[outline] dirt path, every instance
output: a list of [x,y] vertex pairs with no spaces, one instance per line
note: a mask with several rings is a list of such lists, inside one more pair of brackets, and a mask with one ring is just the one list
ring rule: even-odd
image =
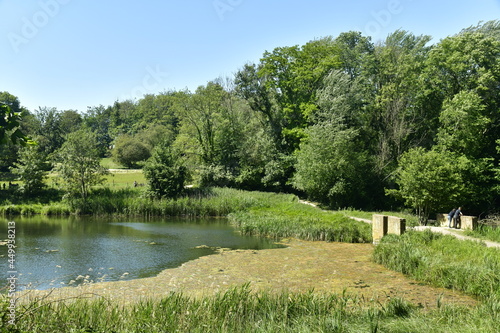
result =
[[[77,297],[84,295],[105,297],[126,304],[146,298],[161,298],[172,292],[181,292],[186,295],[194,297],[213,294],[248,282],[254,290],[264,290],[279,291],[284,289],[296,292],[304,292],[308,291],[341,293],[344,291],[358,295],[367,301],[383,301],[398,296],[403,297],[407,300],[425,307],[435,307],[438,299],[442,297],[442,303],[477,304],[474,299],[450,290],[425,286],[372,262],[371,257],[374,247],[370,244],[357,244],[314,242],[295,240],[288,240],[284,248],[255,251],[251,250],[242,250],[228,251],[204,257],[188,262],[177,268],[164,270],[157,277],[125,281],[98,283],[77,287],[67,287],[53,290],[49,298],[54,299]],[[22,298],[43,297],[48,291],[31,291]]]

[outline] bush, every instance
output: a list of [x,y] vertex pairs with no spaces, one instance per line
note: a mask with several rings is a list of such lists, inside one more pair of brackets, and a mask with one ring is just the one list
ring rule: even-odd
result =
[[139,162],[147,160],[151,155],[150,149],[136,138],[126,135],[121,135],[116,141],[115,146],[112,152],[113,158],[114,161],[125,166],[129,168],[137,167]]
[[187,177],[187,168],[183,165],[179,154],[175,152],[169,146],[161,145],[155,148],[151,157],[146,163],[144,167],[144,174],[148,182],[152,196],[159,198],[164,197],[176,197],[184,191],[185,181]]

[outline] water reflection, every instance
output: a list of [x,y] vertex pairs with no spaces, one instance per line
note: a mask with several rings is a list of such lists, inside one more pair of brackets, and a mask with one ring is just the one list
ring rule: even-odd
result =
[[[15,218],[16,226],[16,268],[19,274],[19,290],[27,287],[41,289],[79,284],[88,282],[124,280],[154,276],[164,269],[177,267],[183,263],[214,252],[213,247],[220,247],[236,249],[253,249],[274,248],[279,246],[266,239],[241,236],[223,219],[184,220],[180,219],[146,220],[137,219],[125,221],[120,221],[109,219],[83,218],[56,218],[37,217],[33,218]],[[8,272],[7,246],[0,246],[0,268],[5,280]],[[0,218],[0,239],[7,239],[7,220]]]

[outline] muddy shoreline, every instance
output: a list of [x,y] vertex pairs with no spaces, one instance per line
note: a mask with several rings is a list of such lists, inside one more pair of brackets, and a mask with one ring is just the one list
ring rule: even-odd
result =
[[176,268],[164,270],[155,277],[134,280],[96,283],[75,287],[58,288],[48,291],[27,291],[20,295],[22,301],[41,297],[47,300],[101,297],[124,304],[128,304],[147,299],[160,299],[175,291],[190,297],[207,296],[249,283],[252,290],[306,292],[313,290],[319,293],[345,293],[354,294],[368,301],[383,302],[393,297],[401,297],[414,304],[427,308],[435,307],[439,299],[442,304],[451,304],[474,305],[478,302],[472,298],[451,290],[426,286],[372,262],[373,244],[357,244],[314,242],[291,239],[283,241],[286,247],[266,250],[238,250],[224,251],[188,262]]

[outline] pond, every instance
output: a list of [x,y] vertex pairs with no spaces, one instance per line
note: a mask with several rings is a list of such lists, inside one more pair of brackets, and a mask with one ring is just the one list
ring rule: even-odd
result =
[[[22,290],[27,288],[44,289],[93,282],[127,280],[154,276],[165,269],[177,267],[188,261],[207,255],[215,253],[217,247],[236,249],[263,249],[281,247],[267,239],[240,235],[225,219],[171,219],[145,220],[137,219],[119,220],[88,218],[57,218],[35,217],[29,218],[0,219],[0,241],[8,238],[9,221],[15,222],[15,270],[18,276],[17,289]],[[0,268],[5,282],[10,272],[6,245],[1,245],[0,250]]]

